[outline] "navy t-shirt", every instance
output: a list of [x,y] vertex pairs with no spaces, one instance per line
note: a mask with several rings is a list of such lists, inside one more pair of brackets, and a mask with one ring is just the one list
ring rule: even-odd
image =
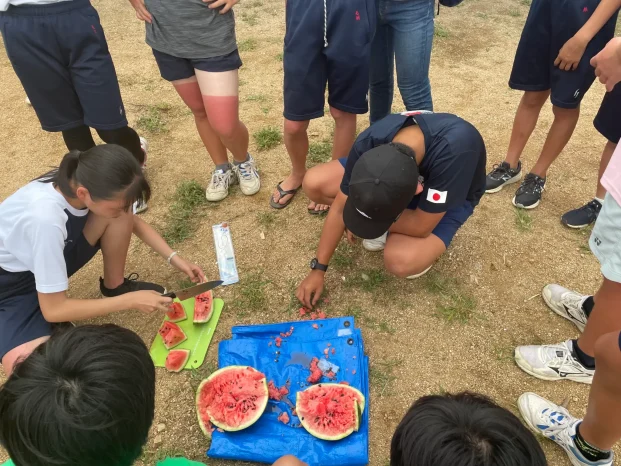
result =
[[[424,136],[425,154],[419,168],[424,188],[421,194],[415,196],[410,206],[416,206],[427,213],[441,213],[461,206],[467,201],[475,207],[485,191],[486,165],[486,151],[484,142],[479,132],[473,125],[454,115],[445,113],[428,113],[409,116],[405,114],[392,114],[374,124],[358,136],[348,156],[340,189],[344,194],[349,195],[349,183],[353,167],[362,154],[375,147],[392,142],[398,131],[405,127],[418,124]],[[416,184],[418,179],[411,182]]]

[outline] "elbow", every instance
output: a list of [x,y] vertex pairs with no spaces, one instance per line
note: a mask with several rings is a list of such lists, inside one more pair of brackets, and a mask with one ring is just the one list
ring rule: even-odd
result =
[[58,316],[61,314],[57,312],[54,308],[50,308],[49,306],[41,306],[41,312],[45,320],[50,323],[58,323],[66,321],[66,319],[62,319]]

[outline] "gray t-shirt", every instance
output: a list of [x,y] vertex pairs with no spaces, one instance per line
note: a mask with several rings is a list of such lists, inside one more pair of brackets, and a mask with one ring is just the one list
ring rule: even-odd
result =
[[201,0],[145,0],[145,4],[153,19],[151,24],[146,23],[146,43],[156,50],[176,57],[192,59],[211,58],[226,55],[236,50],[235,22],[233,9],[225,14],[220,14],[220,8],[209,10],[208,5]]

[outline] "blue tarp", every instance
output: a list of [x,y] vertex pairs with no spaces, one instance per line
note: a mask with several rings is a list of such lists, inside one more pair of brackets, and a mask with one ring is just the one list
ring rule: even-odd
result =
[[[368,422],[369,404],[368,359],[365,354],[360,330],[355,328],[353,316],[340,318],[261,325],[232,327],[233,339],[219,343],[219,367],[234,365],[249,365],[261,371],[278,387],[288,384],[290,393],[281,401],[270,401],[263,416],[251,427],[239,432],[214,432],[208,456],[214,458],[272,463],[281,456],[288,454],[294,455],[311,466],[331,465],[360,466],[368,464]],[[346,381],[366,394],[367,403],[359,431],[338,442],[324,441],[311,436],[300,424],[298,418],[292,415],[297,391],[307,388],[310,362],[313,357],[325,360],[325,348],[328,348],[329,362],[339,367],[336,378],[330,382]],[[281,347],[275,346],[275,337],[290,330],[293,325],[294,329],[291,336],[282,338]],[[290,423],[286,426],[276,418],[284,411],[290,416]],[[324,377],[321,382],[331,381]]]

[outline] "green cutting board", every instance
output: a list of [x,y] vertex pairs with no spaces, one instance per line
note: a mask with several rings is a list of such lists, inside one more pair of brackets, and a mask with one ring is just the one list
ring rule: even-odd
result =
[[[188,317],[186,320],[177,323],[186,334],[188,339],[173,349],[187,349],[191,351],[189,359],[184,369],[195,369],[199,367],[203,364],[210,343],[224,306],[224,300],[217,298],[214,299],[214,310],[211,319],[205,324],[193,324],[194,308],[194,297],[181,302],[185,310]],[[165,361],[169,351],[164,345],[161,337],[158,332],[153,342],[150,351],[153,360],[156,367],[165,367]]]

